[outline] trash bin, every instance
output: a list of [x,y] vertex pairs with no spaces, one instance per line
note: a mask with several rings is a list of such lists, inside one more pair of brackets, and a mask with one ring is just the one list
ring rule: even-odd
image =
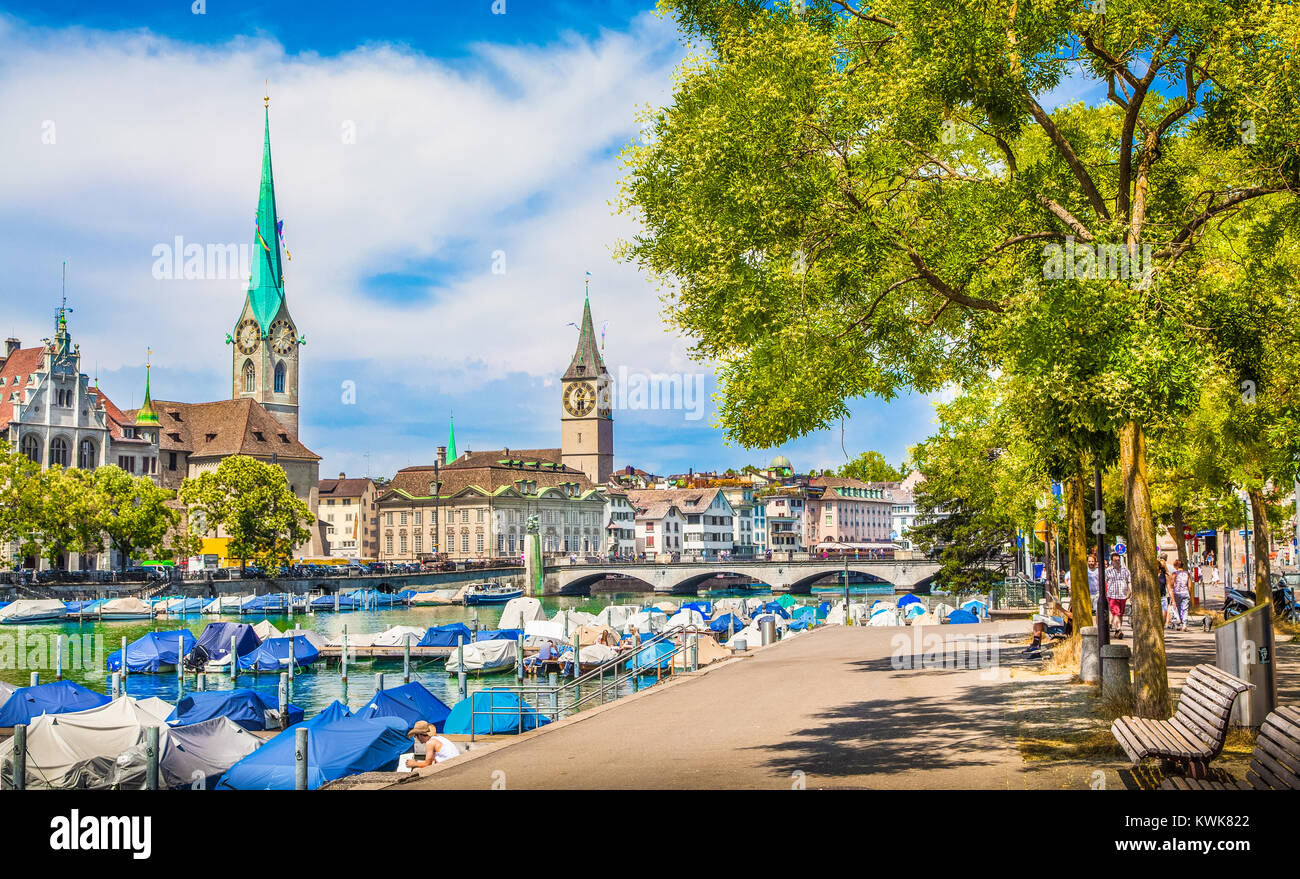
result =
[[775,642],[777,638],[776,624],[774,619],[764,619],[760,626],[761,638],[761,644],[765,646]]
[[1273,660],[1274,647],[1271,619],[1271,606],[1267,605],[1252,609],[1216,627],[1216,666],[1254,685],[1254,689],[1240,695],[1235,704],[1230,722],[1241,726],[1258,728],[1276,705],[1276,690],[1275,667]]

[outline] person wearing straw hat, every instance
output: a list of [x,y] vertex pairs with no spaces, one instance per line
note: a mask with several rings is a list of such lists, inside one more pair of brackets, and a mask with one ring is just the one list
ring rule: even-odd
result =
[[415,740],[415,754],[406,760],[404,765],[411,769],[427,767],[435,763],[444,762],[461,754],[455,743],[436,733],[436,727],[423,720],[416,722],[408,736]]

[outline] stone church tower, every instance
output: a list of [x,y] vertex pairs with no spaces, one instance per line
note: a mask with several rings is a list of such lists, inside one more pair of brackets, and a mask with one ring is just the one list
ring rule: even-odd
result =
[[611,407],[612,382],[601,355],[594,330],[589,297],[585,301],[578,345],[572,360],[561,381],[562,424],[561,445],[563,464],[583,471],[593,483],[601,485],[607,481],[613,469],[613,423]]
[[273,181],[269,133],[269,98],[267,102],[260,187],[253,244],[252,269],[245,304],[233,332],[226,340],[232,347],[232,399],[250,398],[260,403],[296,437],[298,433],[299,348],[305,342],[300,336],[287,307],[284,289],[282,248]]

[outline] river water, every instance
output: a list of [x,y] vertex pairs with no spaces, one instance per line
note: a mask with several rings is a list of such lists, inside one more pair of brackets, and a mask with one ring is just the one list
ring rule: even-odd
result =
[[[63,662],[63,677],[105,693],[110,685],[105,669],[108,655],[120,648],[123,636],[129,644],[150,631],[165,632],[188,628],[196,638],[209,621],[259,622],[263,616],[197,615],[156,619],[152,621],[89,621],[42,625],[0,627],[0,680],[19,686],[29,685],[31,671],[39,672],[42,683],[55,680],[55,641],[61,633],[67,642]],[[396,625],[427,627],[456,622],[470,624],[476,611],[480,628],[495,629],[503,608],[502,604],[472,607],[454,606],[395,608],[337,613],[329,612],[265,617],[280,630],[296,626],[313,630],[328,638],[341,634],[345,624],[351,635],[377,633]],[[376,692],[376,672],[385,674],[385,688],[402,685],[403,660],[349,662],[346,691],[337,664],[318,663],[298,673],[291,684],[291,701],[311,716],[338,699],[355,711],[365,705]],[[568,608],[595,614],[609,604],[648,605],[658,600],[687,601],[691,596],[657,596],[652,593],[602,593],[597,596],[547,596],[540,599],[548,617]],[[126,676],[125,693],[138,698],[154,696],[173,703],[197,686],[197,677],[189,672],[181,683],[173,673],[156,675],[134,674]],[[459,701],[456,677],[446,674],[442,662],[412,658],[412,677],[449,706]],[[277,701],[279,673],[261,674],[242,673],[233,685],[229,675],[206,674],[205,690],[227,690],[235,686],[258,689],[272,705]],[[495,685],[514,685],[513,673],[468,678],[469,693]],[[749,591],[735,595],[764,596],[768,593]],[[799,603],[812,603],[816,596],[803,596]],[[711,593],[710,599],[734,593]],[[858,596],[863,590],[854,586],[851,591]]]

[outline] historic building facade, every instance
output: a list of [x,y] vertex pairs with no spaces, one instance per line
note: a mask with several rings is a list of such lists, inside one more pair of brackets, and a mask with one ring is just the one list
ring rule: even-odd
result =
[[326,549],[329,556],[353,559],[377,559],[379,555],[379,530],[376,504],[377,494],[374,482],[368,478],[348,478],[345,473],[340,473],[337,479],[320,480],[318,487],[319,517],[325,525]]

